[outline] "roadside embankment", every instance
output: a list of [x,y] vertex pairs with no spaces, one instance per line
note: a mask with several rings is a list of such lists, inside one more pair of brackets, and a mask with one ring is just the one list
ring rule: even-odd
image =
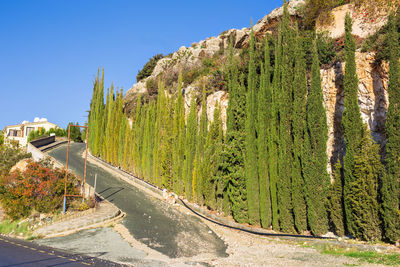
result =
[[[106,226],[115,223],[124,217],[124,213],[114,205],[97,194],[95,192],[94,188],[87,183],[85,183],[85,197],[93,196],[98,202],[95,207],[85,211],[77,212],[70,214],[61,215],[58,219],[45,224],[34,230],[34,236],[45,237],[51,237],[67,235],[86,229]],[[36,161],[42,160],[47,158],[53,163],[55,167],[61,168],[65,168],[63,164],[58,161],[47,154],[43,152],[56,147],[67,142],[66,140],[56,140],[54,136],[46,138],[29,143],[27,150],[32,153],[32,157]]]

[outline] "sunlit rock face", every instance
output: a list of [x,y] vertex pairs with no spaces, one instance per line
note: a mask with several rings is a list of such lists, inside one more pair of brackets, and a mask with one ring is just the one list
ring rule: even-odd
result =
[[[363,122],[368,126],[375,141],[380,144],[385,144],[385,127],[386,113],[388,105],[388,94],[387,90],[388,82],[388,74],[389,68],[387,63],[375,64],[375,53],[361,53],[357,52],[356,57],[357,73],[359,81],[358,94],[359,105]],[[328,157],[333,165],[336,161],[338,156],[342,156],[344,147],[343,130],[341,125],[344,106],[343,75],[344,75],[345,64],[338,62],[332,68],[321,70],[321,75],[324,98],[324,103],[327,113],[327,120],[329,129],[328,134],[329,138],[327,148]],[[330,172],[332,166],[328,166]]]

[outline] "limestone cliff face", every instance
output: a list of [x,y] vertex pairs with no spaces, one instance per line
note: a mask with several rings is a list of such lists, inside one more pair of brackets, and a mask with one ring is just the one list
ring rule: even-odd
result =
[[[158,61],[151,76],[132,86],[125,95],[125,102],[133,101],[136,95],[147,92],[146,83],[147,79],[155,79],[165,73],[177,78],[180,70],[191,69],[201,66],[204,57],[213,57],[216,53],[223,54],[228,48],[230,38],[233,38],[233,46],[238,50],[246,46],[249,40],[250,28],[232,29],[224,32],[217,36],[193,44],[189,47],[182,47],[173,54]],[[387,87],[388,83],[388,64],[384,62],[379,65],[375,63],[375,53],[366,53],[356,52],[357,72],[359,80],[359,104],[363,120],[368,126],[376,142],[383,145],[385,141],[384,132],[388,99]],[[344,71],[344,63],[337,62],[330,69],[321,69],[322,86],[324,94],[324,103],[327,113],[327,120],[329,128],[329,136],[327,151],[330,163],[327,167],[330,173],[332,166],[343,153],[344,147],[343,132],[341,124],[344,107],[343,77]],[[344,33],[344,16],[348,12],[352,15],[354,23],[354,34],[364,39],[378,30],[387,22],[387,10],[369,17],[365,15],[366,10],[361,7],[357,8],[351,5],[345,5],[332,10],[332,23],[328,25],[317,25],[317,31],[328,31],[332,38],[341,38]],[[218,102],[222,110],[222,119],[225,130],[226,126],[226,111],[229,96],[227,92],[218,90],[207,97],[207,111],[208,119],[212,120],[216,102]],[[276,27],[282,15],[283,7],[276,9],[259,21],[254,27],[255,36],[261,37]],[[199,79],[190,84],[184,84],[186,114],[188,113],[191,98],[196,94],[196,88],[201,88],[201,80]],[[289,12],[293,19],[300,16],[297,12],[299,5],[304,3],[304,0],[291,0],[289,4]]]
[[[359,106],[363,120],[370,130],[375,141],[380,144],[384,144],[385,140],[384,134],[385,128],[386,113],[388,105],[388,94],[387,90],[388,82],[388,64],[384,62],[378,66],[375,62],[375,53],[364,53],[356,52],[357,73],[359,81],[358,94]],[[332,165],[336,162],[338,156],[342,155],[344,147],[343,132],[341,124],[344,107],[344,102],[343,79],[345,64],[338,61],[331,69],[321,70],[322,85],[324,96],[324,103],[327,113],[327,120],[329,129],[328,134],[329,138],[327,148],[328,156]],[[331,163],[328,168],[331,172]]]

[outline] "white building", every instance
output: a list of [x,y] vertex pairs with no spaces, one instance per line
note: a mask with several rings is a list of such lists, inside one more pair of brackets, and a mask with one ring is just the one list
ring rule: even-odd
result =
[[25,147],[27,145],[28,137],[30,132],[39,130],[43,129],[46,131],[50,130],[51,128],[55,128],[59,127],[55,124],[48,122],[47,119],[41,118],[43,119],[35,118],[34,122],[23,121],[21,124],[16,125],[6,126],[4,129],[4,142],[9,144],[11,140],[17,141],[21,147]]

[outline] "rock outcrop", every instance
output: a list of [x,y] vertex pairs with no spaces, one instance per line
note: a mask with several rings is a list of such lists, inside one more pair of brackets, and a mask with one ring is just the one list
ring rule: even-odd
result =
[[318,19],[316,27],[317,32],[327,32],[329,36],[335,39],[339,38],[343,36],[345,32],[344,27],[345,17],[348,12],[351,16],[353,21],[353,34],[361,38],[366,38],[371,35],[372,35],[382,28],[387,22],[388,14],[390,10],[389,8],[376,7],[372,7],[368,5],[357,7],[353,4],[347,4],[333,9],[331,12],[331,23],[325,25],[321,25]]
[[[387,87],[388,81],[388,64],[384,62],[380,64],[375,63],[375,54],[356,52],[357,72],[359,79],[359,104],[363,120],[368,126],[376,142],[384,146],[385,140],[384,132],[388,99]],[[146,83],[147,79],[154,79],[166,73],[172,74],[176,77],[180,70],[191,69],[202,66],[204,57],[212,57],[216,54],[222,55],[228,48],[230,38],[232,38],[234,48],[239,49],[245,47],[249,41],[250,28],[232,29],[224,32],[217,36],[193,44],[189,47],[182,47],[171,55],[159,60],[151,76],[134,85],[126,94],[124,101],[128,102],[138,94],[143,94],[147,92]],[[324,104],[327,111],[327,118],[329,129],[329,139],[327,149],[330,162],[328,169],[331,174],[331,168],[338,158],[343,155],[344,149],[343,131],[341,125],[344,103],[343,81],[344,63],[336,62],[331,68],[321,70],[322,85],[324,94]],[[327,31],[332,38],[341,38],[344,34],[344,19],[346,14],[351,13],[353,20],[353,34],[361,38],[365,38],[379,30],[387,21],[388,9],[381,9],[371,16],[366,9],[348,4],[333,9],[331,13],[333,19],[330,25],[317,25],[317,32]],[[276,27],[283,13],[283,6],[276,9],[259,21],[253,28],[256,37],[262,37]],[[207,111],[208,119],[212,121],[216,101],[220,104],[222,111],[222,119],[225,130],[226,126],[226,110],[228,103],[228,93],[224,91],[214,91],[207,99]],[[184,84],[185,92],[185,108],[188,114],[190,100],[197,88],[201,88],[199,80],[189,84]],[[306,0],[291,0],[289,4],[289,12],[293,20],[301,16],[298,11],[300,6]]]
[[[371,131],[374,139],[379,144],[383,145],[385,141],[385,127],[386,113],[388,105],[388,94],[387,90],[388,82],[388,64],[385,62],[379,65],[375,63],[375,53],[364,53],[356,52],[357,73],[359,81],[358,93],[359,103],[362,119]],[[324,96],[324,105],[327,111],[328,133],[329,138],[327,146],[327,150],[328,156],[332,165],[336,162],[338,157],[342,156],[344,148],[343,132],[341,124],[344,107],[344,102],[343,79],[345,64],[337,62],[333,67],[325,70],[321,70],[322,85]],[[328,168],[331,173],[331,163]]]

